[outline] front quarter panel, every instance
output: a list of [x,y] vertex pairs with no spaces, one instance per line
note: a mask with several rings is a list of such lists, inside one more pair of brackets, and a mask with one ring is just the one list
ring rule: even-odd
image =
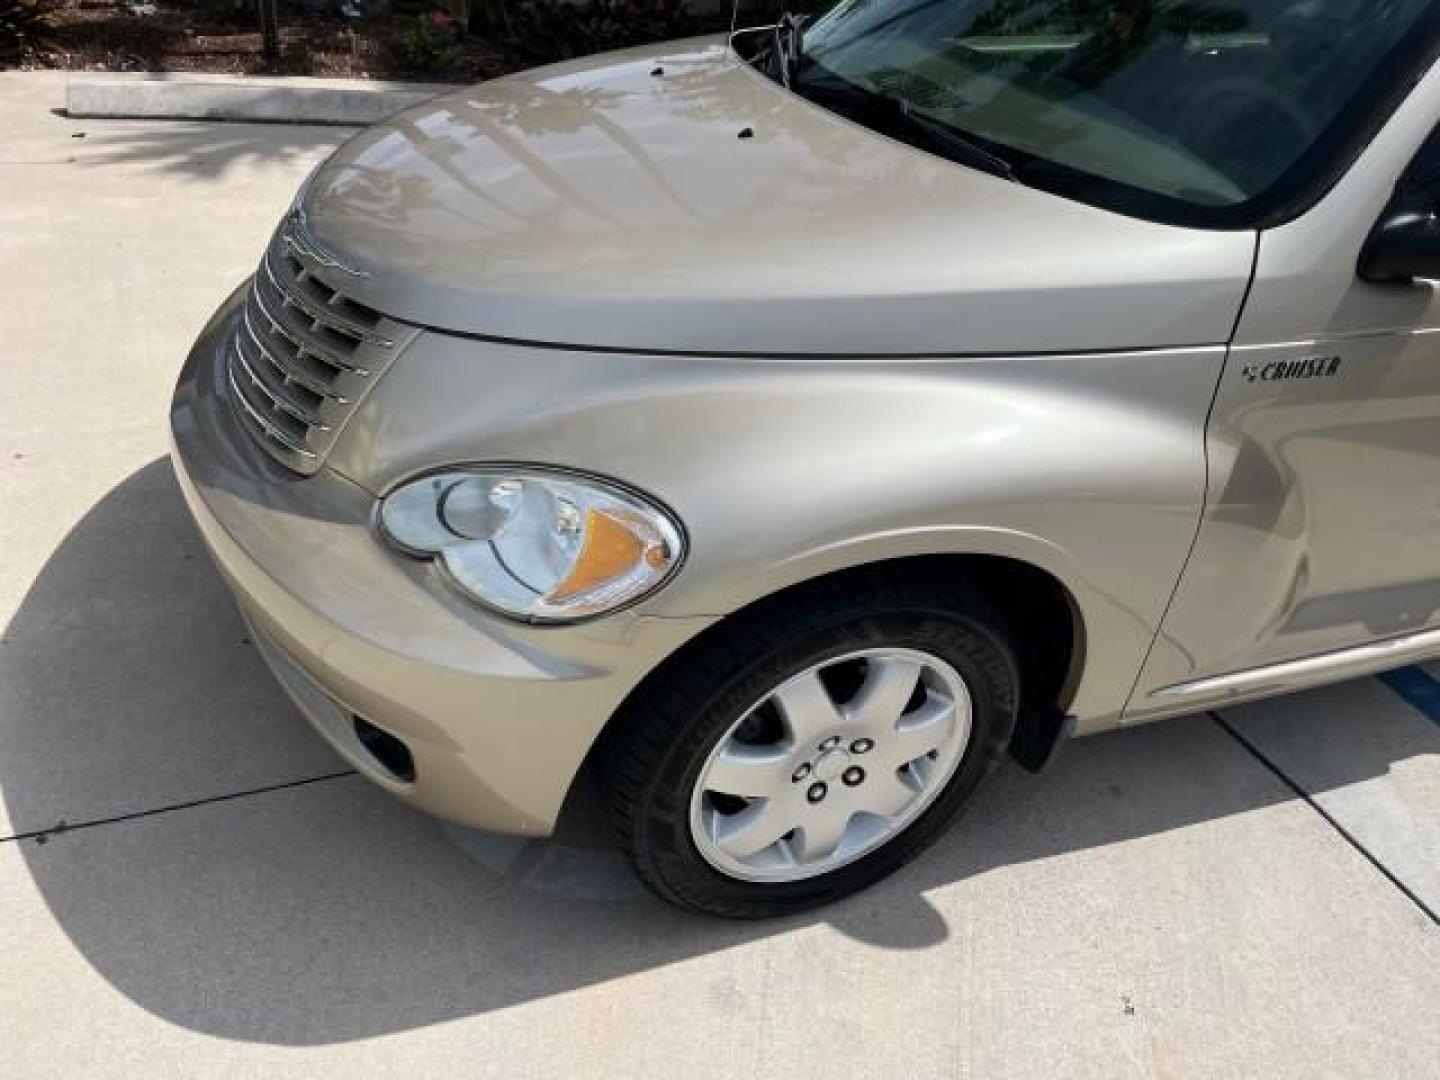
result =
[[1225,351],[1220,347],[997,359],[713,359],[537,348],[431,334],[423,334],[361,408],[332,454],[331,466],[377,494],[427,468],[464,461],[538,462],[610,476],[653,494],[677,512],[690,537],[690,553],[678,578],[640,608],[654,616],[722,615],[792,584],[846,567],[901,556],[940,553],[996,554],[1021,559],[1050,572],[1068,588],[1084,623],[1086,664],[1069,706],[1087,731],[1112,724],[1123,707],[1194,536],[1204,490],[1203,424]]

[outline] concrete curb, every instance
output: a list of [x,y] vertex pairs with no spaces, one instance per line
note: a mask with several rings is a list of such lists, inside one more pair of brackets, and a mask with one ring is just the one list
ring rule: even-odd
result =
[[72,118],[179,119],[310,124],[368,125],[457,87],[444,84],[405,83],[299,77],[262,77],[161,73],[72,74],[67,84],[66,111]]

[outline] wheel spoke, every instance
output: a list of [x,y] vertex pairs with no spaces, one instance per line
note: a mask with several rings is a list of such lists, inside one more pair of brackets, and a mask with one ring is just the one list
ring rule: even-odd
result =
[[921,793],[921,787],[908,769],[897,771],[888,769],[879,775],[867,778],[865,796],[865,811],[889,818],[897,817],[906,810]]
[[818,807],[801,821],[795,859],[803,864],[827,858],[835,853],[844,836],[852,814],[850,809],[842,807],[836,799],[822,807]]
[[800,744],[809,743],[840,725],[841,719],[839,712],[819,677],[817,668],[789,681],[775,693],[774,700],[794,741]]
[[789,753],[775,746],[751,746],[731,740],[712,761],[703,780],[704,787],[708,790],[748,798],[768,797],[778,795],[785,791],[790,783]]
[[956,706],[950,699],[932,692],[924,705],[912,713],[902,717],[890,740],[887,757],[897,767],[936,751],[952,733],[956,717]]
[[851,718],[879,733],[885,733],[893,728],[913,694],[921,673],[921,664],[906,657],[886,657],[869,660],[865,681],[856,696],[845,708]]
[[735,815],[722,815],[711,811],[710,833],[718,847],[735,859],[745,860],[770,847],[792,829],[793,823],[783,811],[776,800],[759,799]]

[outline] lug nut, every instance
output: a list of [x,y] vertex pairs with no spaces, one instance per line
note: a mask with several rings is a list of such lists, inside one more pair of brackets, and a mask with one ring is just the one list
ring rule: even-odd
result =
[[817,803],[823,800],[827,792],[827,785],[821,781],[811,785],[807,791],[807,800],[811,803]]
[[874,748],[874,741],[865,737],[854,741],[850,747],[851,752],[858,754],[863,754],[868,752]]
[[811,772],[811,765],[808,763],[803,763],[795,769],[792,775],[792,781],[798,783],[804,780]]
[[818,745],[821,752],[826,752],[838,746],[841,740],[839,736],[831,736]]
[[856,766],[852,766],[844,771],[842,775],[842,781],[848,786],[856,786],[863,782],[865,778],[864,770]]

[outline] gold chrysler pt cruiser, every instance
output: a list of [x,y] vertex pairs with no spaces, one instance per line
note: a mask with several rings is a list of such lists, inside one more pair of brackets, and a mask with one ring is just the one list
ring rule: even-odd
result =
[[844,0],[817,16],[541,69],[445,95],[353,137],[306,181],[251,278],[219,309],[186,362],[171,410],[175,463],[187,502],[276,675],[315,727],[364,775],[410,804],[479,829],[548,834],[582,767],[600,775],[620,845],[654,892],[689,909],[742,918],[794,911],[845,895],[892,871],[936,837],[1005,754],[1038,769],[1063,739],[1440,656],[1440,99],[1440,4],[1429,0],[1232,0],[1156,6],[981,0]]

